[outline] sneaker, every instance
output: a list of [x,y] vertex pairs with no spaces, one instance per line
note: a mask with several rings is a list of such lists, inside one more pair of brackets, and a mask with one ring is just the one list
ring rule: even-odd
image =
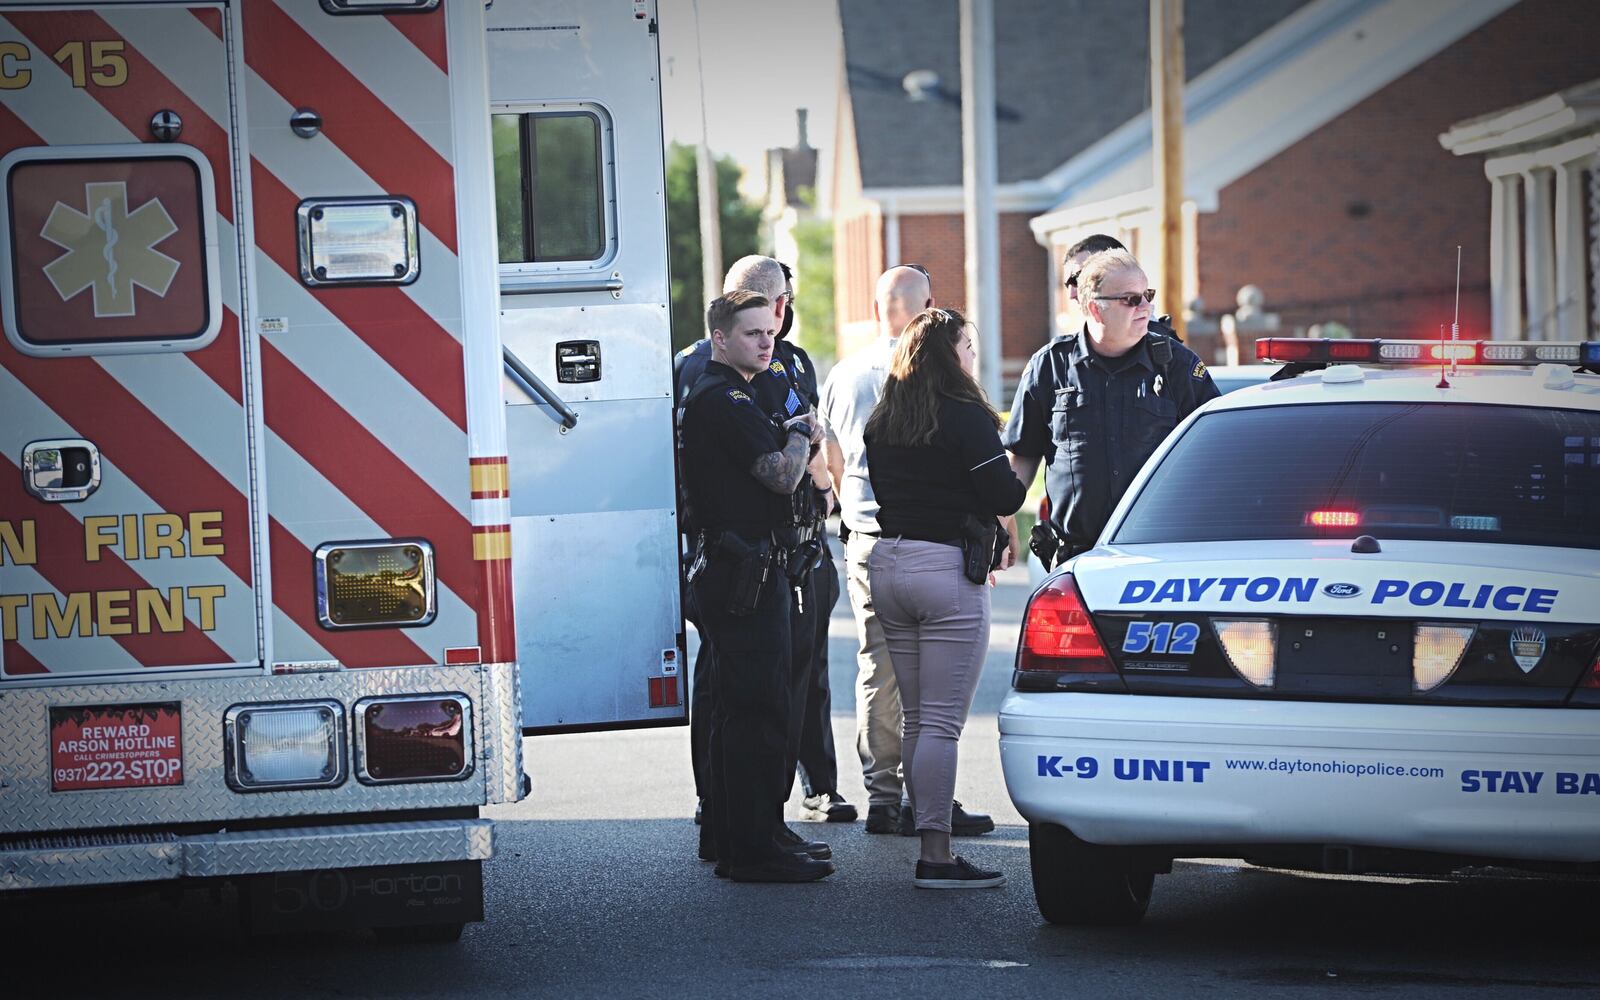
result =
[[806,797],[802,800],[801,818],[810,821],[844,823],[854,822],[858,815],[856,808],[835,792],[829,791]]
[[869,804],[865,825],[866,832],[870,834],[893,834],[899,832],[902,818],[902,806],[898,803],[886,803],[882,804]]
[[817,881],[831,875],[837,870],[832,862],[788,854],[783,854],[754,864],[720,866],[722,875],[733,882],[760,882],[795,883]]
[[[995,830],[995,823],[989,815],[966,811],[959,801],[953,801],[951,817],[951,836],[967,837],[978,836]],[[898,833],[902,836],[909,837],[917,835],[914,813],[909,802],[902,802]]]
[[972,889],[996,887],[1005,885],[1005,875],[999,871],[978,868],[960,856],[955,856],[953,863],[939,864],[918,860],[915,871],[914,884],[917,888],[935,889]]
[[807,856],[814,859],[823,860],[831,858],[832,854],[830,846],[824,842],[807,840],[793,831],[784,824],[779,824],[774,834],[774,842],[779,849],[786,853]]

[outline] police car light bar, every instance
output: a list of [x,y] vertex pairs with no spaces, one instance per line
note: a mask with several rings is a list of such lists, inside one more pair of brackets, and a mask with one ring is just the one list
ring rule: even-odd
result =
[[1472,365],[1529,365],[1551,363],[1582,367],[1600,366],[1600,342],[1558,342],[1470,341],[1284,338],[1263,338],[1256,342],[1257,360],[1280,363],[1315,364],[1355,363],[1400,366],[1434,366],[1444,362]]

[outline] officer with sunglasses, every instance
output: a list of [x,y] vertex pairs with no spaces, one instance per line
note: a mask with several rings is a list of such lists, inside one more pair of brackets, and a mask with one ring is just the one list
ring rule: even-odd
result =
[[1029,484],[1043,461],[1050,519],[1036,528],[1029,545],[1047,569],[1092,547],[1137,472],[1165,438],[1190,412],[1219,393],[1201,359],[1174,338],[1151,328],[1155,294],[1137,260],[1124,249],[1110,249],[1091,255],[1075,273],[1077,295],[1086,323],[1079,333],[1058,338],[1034,354],[1023,373],[1002,438],[1015,473]]

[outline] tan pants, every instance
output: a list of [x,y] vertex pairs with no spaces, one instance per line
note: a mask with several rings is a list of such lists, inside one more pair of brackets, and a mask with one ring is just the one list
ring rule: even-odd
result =
[[974,584],[963,575],[961,549],[947,544],[896,538],[879,540],[869,558],[870,593],[885,636],[901,696],[904,715],[902,747],[906,787],[915,813],[917,830],[950,832],[957,763],[957,748],[987,654],[990,628],[990,598],[987,584]]
[[869,805],[898,805],[902,798],[901,751],[902,714],[899,691],[882,628],[873,607],[868,576],[868,560],[878,539],[853,531],[846,544],[848,594],[855,621],[858,641],[856,698],[857,750],[861,761]]

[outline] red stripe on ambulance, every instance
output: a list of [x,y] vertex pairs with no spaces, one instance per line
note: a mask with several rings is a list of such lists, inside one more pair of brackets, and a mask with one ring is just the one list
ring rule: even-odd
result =
[[[457,252],[453,172],[449,163],[420,137],[400,117],[271,0],[257,0],[242,6],[246,29],[245,62],[269,86],[294,107],[317,107],[323,118],[323,136],[386,191],[412,198],[418,206],[419,222],[453,253]],[[295,52],[295,59],[280,58],[283,52]]]
[[264,416],[269,428],[392,537],[419,536],[435,542],[439,579],[470,604],[475,583],[469,547],[470,523],[422,479],[268,341],[261,341]]
[[[463,355],[461,345],[399,288],[378,286],[311,289],[310,294],[463,431],[467,429]],[[251,160],[257,247],[298,282],[300,276],[295,212],[300,198],[257,160]]]
[[[7,456],[0,455],[0,510],[30,512],[37,532],[37,546],[39,553],[76,553],[41,558],[31,567],[61,594],[150,591],[155,589],[120,558],[116,546],[100,548],[94,565],[82,560],[86,535],[82,524],[61,506],[37,502],[23,492],[21,469]],[[234,663],[234,659],[189,617],[198,609],[185,596],[182,632],[132,633],[131,614],[123,614],[119,627],[130,627],[130,634],[109,635],[144,667],[162,667]],[[91,623],[97,610],[92,599],[88,610]],[[55,595],[30,595],[55,602]],[[222,601],[221,595],[214,595],[213,607]]]
[[230,148],[227,133],[100,17],[89,12],[62,12],[37,13],[9,12],[6,18],[45,52],[55,52],[69,43],[117,42],[123,45],[118,53],[126,62],[126,82],[116,86],[97,86],[94,72],[88,78],[88,93],[141,141],[149,136],[151,107],[174,110],[183,121],[182,141],[201,150],[209,161],[216,179],[215,197],[218,214],[231,221],[233,217]]
[[442,6],[426,14],[389,14],[385,17],[399,32],[405,36],[442,71],[448,73],[447,40],[444,10]]

